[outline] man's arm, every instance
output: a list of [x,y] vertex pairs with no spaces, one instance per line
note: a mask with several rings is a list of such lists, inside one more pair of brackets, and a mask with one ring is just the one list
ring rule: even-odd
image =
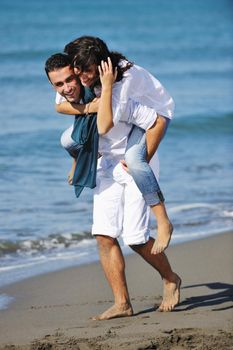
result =
[[[149,163],[155,152],[156,152],[161,140],[162,140],[164,133],[166,129],[166,121],[164,117],[158,114],[157,114],[156,118],[153,124],[149,128],[145,130],[146,134],[146,142],[147,152],[146,159],[148,163]],[[137,111],[136,115],[141,114],[137,112],[142,110],[142,108],[148,110],[148,115],[150,114],[150,120],[155,112],[153,109],[152,109],[148,107],[140,105],[138,105]],[[129,171],[126,163],[125,160],[121,160],[122,165],[124,170]],[[138,119],[134,124],[140,127],[145,128],[145,125],[141,124],[141,120],[139,118],[139,122],[138,124]],[[131,103],[131,106],[133,106],[133,103]]]
[[156,152],[161,140],[163,137],[166,127],[166,121],[164,117],[158,114],[155,122],[146,132],[146,136],[147,154],[147,160],[149,163],[154,154]]
[[71,115],[81,114],[96,113],[98,112],[99,98],[95,98],[94,100],[86,104],[80,104],[72,103],[65,101],[59,104],[56,104],[55,107],[56,111],[59,113]]

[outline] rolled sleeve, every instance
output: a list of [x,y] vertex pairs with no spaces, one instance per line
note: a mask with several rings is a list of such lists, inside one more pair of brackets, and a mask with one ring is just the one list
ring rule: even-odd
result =
[[66,101],[66,99],[57,92],[56,94],[55,103],[57,104],[61,104],[61,103]]
[[154,109],[141,104],[138,102],[134,101],[130,98],[128,101],[126,110],[129,117],[129,118],[128,122],[138,126],[139,127],[145,130],[148,130],[155,122],[157,118],[157,114],[155,110]]

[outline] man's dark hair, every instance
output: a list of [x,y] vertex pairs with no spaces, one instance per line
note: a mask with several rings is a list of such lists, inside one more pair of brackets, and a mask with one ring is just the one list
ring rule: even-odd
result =
[[72,61],[69,55],[62,53],[56,53],[49,57],[45,63],[45,71],[50,82],[49,73],[50,72],[52,72],[68,66],[71,66],[72,62]]
[[[112,62],[113,68],[117,67],[118,73],[116,81],[120,81],[123,77],[123,73],[134,65],[129,61],[125,56],[118,52],[113,51],[109,51],[108,47],[104,41],[97,37],[87,36],[83,36],[74,40],[65,46],[64,52],[68,54],[71,58],[73,67],[78,68],[81,72],[87,70],[90,66],[94,64],[98,67],[103,59],[105,62],[109,56]],[[127,60],[126,66],[122,67],[119,64],[120,60]]]

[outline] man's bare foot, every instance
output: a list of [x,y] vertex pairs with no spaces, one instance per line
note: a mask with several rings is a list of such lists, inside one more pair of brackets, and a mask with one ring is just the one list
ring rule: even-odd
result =
[[163,312],[167,312],[172,311],[179,302],[180,300],[180,294],[181,280],[179,276],[175,274],[174,282],[172,282],[164,281],[164,293],[162,302],[159,308],[159,311]]
[[128,317],[133,315],[133,310],[131,305],[130,304],[120,305],[120,306],[115,304],[114,305],[101,314],[93,317],[92,320],[108,320],[113,318],[124,317]]
[[73,178],[76,166],[76,159],[74,159],[72,165],[70,172],[68,174],[67,181],[68,179],[68,184],[71,185],[72,185],[73,181]]
[[163,223],[158,225],[157,236],[157,237],[150,252],[153,254],[158,254],[164,251],[168,246],[170,242],[171,237],[173,230],[173,226],[169,220],[167,220]]

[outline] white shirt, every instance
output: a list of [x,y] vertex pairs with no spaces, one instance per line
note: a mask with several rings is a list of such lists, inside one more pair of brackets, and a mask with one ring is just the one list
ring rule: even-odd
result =
[[[172,119],[174,112],[174,107],[175,107],[173,99],[159,81],[147,71],[141,67],[136,65],[134,65],[125,72],[121,81],[114,83],[113,87],[112,96],[113,120],[114,124],[121,120],[128,120],[129,116],[128,110],[129,106],[129,100],[132,100],[144,106],[150,107],[157,113],[170,119]],[[96,95],[99,95],[101,91],[98,87],[95,90]],[[122,66],[126,65],[127,61],[122,60],[120,63]]]
[[128,118],[125,118],[125,120],[114,121],[114,126],[109,132],[104,135],[99,135],[99,152],[105,157],[110,160],[114,158],[119,161],[119,159],[124,159],[125,149],[126,149],[128,137],[132,127],[132,123],[146,130],[152,126],[157,118],[157,114],[152,110],[147,107],[145,108],[150,112],[141,114],[140,112],[145,110],[144,106],[138,106],[134,109],[135,102],[128,101],[130,102],[127,104],[132,106],[132,113],[128,114]]
[[[112,98],[113,118],[114,127],[106,134],[99,137],[99,151],[102,155],[99,161],[99,168],[106,169],[114,168],[118,163],[120,159],[124,159],[128,136],[133,124],[137,125],[145,130],[151,127],[154,123],[157,117],[157,113],[170,119],[172,119],[174,112],[174,102],[172,98],[159,81],[146,70],[139,66],[135,65],[125,72],[122,80],[113,84]],[[154,171],[158,174],[158,158],[156,154],[151,161],[151,165]],[[56,104],[63,102],[60,95],[56,95]],[[101,92],[101,88],[97,87],[94,92],[98,96]],[[127,61],[122,61],[120,64],[125,65]]]
[[[132,181],[132,177],[123,169],[119,161],[124,159],[125,152],[127,144],[128,137],[133,125],[123,121],[119,121],[107,134],[99,136],[99,152],[102,156],[98,161],[98,165],[97,169],[101,175],[105,173],[105,176],[112,176],[119,182],[125,182]],[[158,179],[159,176],[159,162],[158,157],[156,152],[150,162],[151,167],[155,174]],[[140,117],[140,123],[142,127],[146,130],[148,123],[148,116],[145,116],[145,125]],[[152,126],[157,116],[155,114],[151,116],[150,122]]]
[[[146,130],[153,125],[157,117],[157,113],[170,119],[172,119],[174,112],[174,102],[172,98],[159,81],[147,71],[141,67],[136,65],[134,65],[125,72],[122,80],[113,84],[112,98],[113,118],[114,126],[106,135],[100,136],[99,145],[99,151],[103,156],[104,166],[114,166],[119,160],[124,158],[128,135],[131,129],[131,125],[135,124]],[[150,165],[157,174],[158,172],[158,158],[156,154],[151,161]],[[95,94],[99,95],[101,90],[96,87]],[[126,61],[122,61],[122,65],[126,65]]]

